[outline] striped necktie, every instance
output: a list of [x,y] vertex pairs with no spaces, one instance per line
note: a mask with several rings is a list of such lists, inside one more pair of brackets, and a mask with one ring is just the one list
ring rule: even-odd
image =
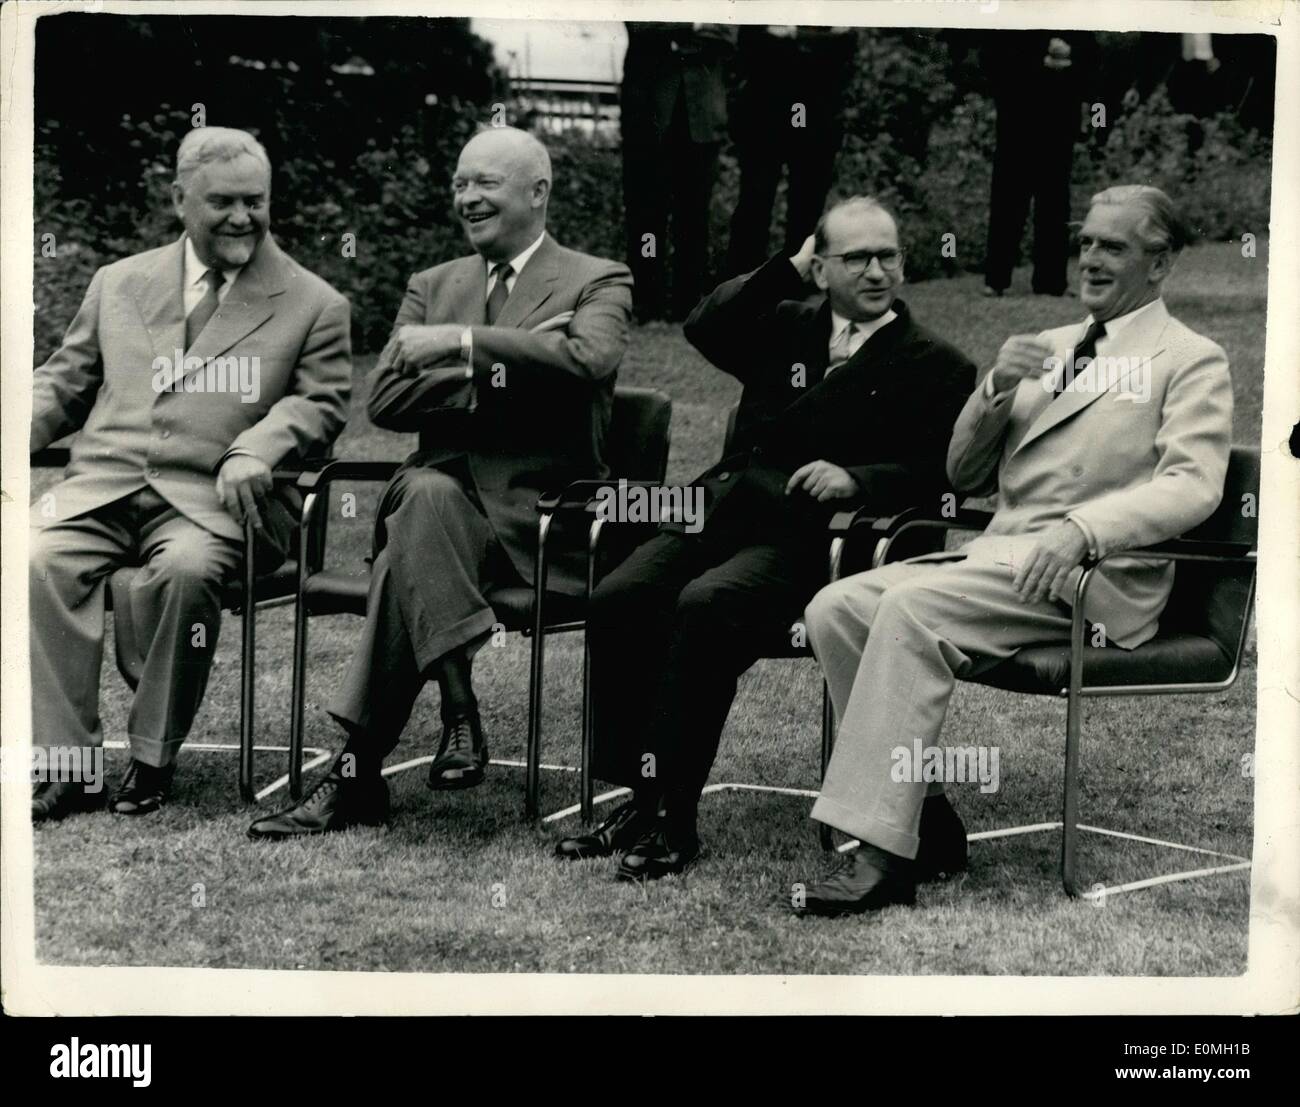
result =
[[507,283],[509,277],[513,275],[513,267],[508,263],[499,263],[491,270],[496,280],[487,299],[486,316],[486,321],[489,326],[494,324],[509,296],[509,291]]

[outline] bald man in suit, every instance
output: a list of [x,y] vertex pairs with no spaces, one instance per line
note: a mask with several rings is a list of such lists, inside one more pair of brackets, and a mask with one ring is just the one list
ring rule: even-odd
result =
[[[608,476],[603,456],[617,368],[628,342],[632,279],[626,266],[562,248],[545,230],[552,171],[546,149],[534,136],[513,128],[491,128],[473,137],[461,152],[453,183],[454,206],[474,253],[413,275],[396,320],[394,335],[369,378],[368,415],[385,429],[420,432],[419,447],[389,484],[380,505],[365,629],[329,711],[349,737],[335,765],[297,806],[252,823],[249,834],[264,839],[295,837],[384,822],[389,798],[380,770],[384,756],[398,743],[421,687],[434,679],[440,687],[443,730],[427,782],[433,790],[457,790],[481,783],[489,755],[472,686],[472,660],[497,621],[486,595],[493,585],[531,583],[537,531],[536,501],[543,492],[576,480]],[[547,586],[576,596],[585,590],[585,560],[574,547],[554,560]]]
[[[220,626],[222,588],[241,565],[244,519],[252,518],[258,535],[257,560],[267,570],[284,559],[294,524],[295,494],[274,495],[271,470],[287,459],[326,449],[344,425],[351,388],[350,311],[346,298],[284,254],[269,236],[270,165],[262,145],[243,131],[208,127],[192,130],[179,145],[173,201],[186,233],[175,243],[118,261],[97,271],[60,348],[33,375],[32,452],[76,431],[65,479],[33,504],[30,591],[33,741],[38,746],[94,750],[102,744],[98,691],[107,581],[120,566],[140,565],[129,588],[113,594],[118,664],[135,691],[127,724],[132,761],[109,806],[119,814],[150,814],[167,799],[178,753],[203,697]],[[46,780],[33,789],[32,817],[39,822],[100,805],[104,799],[77,780]]]
[[[854,913],[915,902],[919,835],[929,806],[946,805],[941,783],[897,778],[892,750],[935,747],[955,682],[1032,644],[1069,638],[1072,588],[1084,559],[1167,541],[1209,518],[1222,496],[1231,443],[1233,397],[1224,350],[1169,315],[1159,291],[1188,235],[1169,197],[1150,186],[1118,186],[1095,195],[1080,234],[1081,299],[1091,315],[1081,324],[1011,338],[957,419],[947,458],[948,476],[958,491],[998,498],[987,530],[962,550],[896,563],[844,579],[820,591],[806,610],[810,641],[827,677],[839,724],[836,746],[812,817],[861,840],[833,873],[808,887],[802,911],[824,915]],[[1101,568],[1087,599],[1086,619],[1114,645],[1132,650],[1154,636],[1172,585],[1174,565],[1114,559]]]

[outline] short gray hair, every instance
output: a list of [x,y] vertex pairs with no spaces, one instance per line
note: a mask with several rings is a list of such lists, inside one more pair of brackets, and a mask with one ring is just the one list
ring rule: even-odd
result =
[[230,128],[204,126],[189,131],[182,140],[177,153],[176,180],[184,187],[199,168],[212,161],[230,161],[242,155],[249,155],[260,161],[270,175],[271,168],[270,160],[263,146],[250,134],[244,131]]
[[836,201],[821,217],[814,228],[814,249],[817,254],[824,255],[827,248],[826,228],[829,217],[834,213],[846,208],[862,208],[878,211],[888,216],[897,228],[898,220],[891,210],[875,198],[867,195],[855,195]]
[[1160,189],[1151,185],[1125,184],[1110,187],[1092,196],[1089,206],[1108,205],[1126,205],[1140,209],[1142,216],[1137,232],[1145,249],[1154,252],[1169,251],[1176,254],[1192,240],[1191,230],[1172,199]]

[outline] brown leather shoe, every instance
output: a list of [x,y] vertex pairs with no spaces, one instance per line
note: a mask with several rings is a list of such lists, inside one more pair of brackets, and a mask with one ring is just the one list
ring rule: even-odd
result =
[[489,757],[478,714],[474,713],[449,721],[444,727],[438,755],[429,767],[428,788],[435,790],[454,790],[472,787],[482,782]]
[[911,905],[915,903],[916,885],[913,862],[889,853],[864,842],[855,850],[845,854],[835,869],[819,882],[807,888],[802,908],[795,906],[796,914],[833,916],[878,910],[893,905]]
[[113,813],[128,815],[144,815],[157,811],[169,798],[175,768],[174,764],[162,767],[150,766],[133,758],[130,763],[121,783],[110,798],[109,807]]

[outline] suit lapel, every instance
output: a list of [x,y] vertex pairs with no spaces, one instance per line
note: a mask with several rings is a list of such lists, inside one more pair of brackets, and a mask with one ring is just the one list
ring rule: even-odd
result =
[[519,326],[551,296],[559,276],[558,251],[553,239],[547,234],[518,277],[495,323],[496,326]]
[[825,378],[829,359],[829,347],[832,322],[829,301],[824,300],[820,307],[810,314],[808,318],[806,336],[802,345],[808,352],[806,356],[806,365],[810,386],[818,384]]
[[284,256],[268,235],[260,245],[253,259],[240,273],[224,299],[187,354],[204,359],[221,355],[264,323],[275,313],[273,298],[283,293],[286,287]]
[[184,347],[184,304],[182,291],[184,276],[184,235],[174,243],[162,251],[150,274],[141,284],[136,294],[137,306],[148,333],[155,358],[174,359],[176,350]]
[[[1093,386],[1068,391],[1053,399],[1050,394],[1043,392],[1040,380],[1022,382],[1020,387],[1033,389],[1043,394],[1045,400],[1016,449],[1018,451],[1085,409],[1112,389]],[[1146,360],[1152,360],[1164,351],[1161,342],[1169,317],[1163,302],[1158,302],[1157,306],[1129,326],[1117,344],[1102,356]],[[1054,352],[1064,360],[1084,334],[1082,326],[1073,330],[1067,347]],[[1112,388],[1119,384],[1118,379]]]
[[483,258],[476,254],[458,259],[448,276],[446,287],[432,298],[440,310],[429,322],[455,322],[467,325],[482,325],[486,323],[487,267]]

